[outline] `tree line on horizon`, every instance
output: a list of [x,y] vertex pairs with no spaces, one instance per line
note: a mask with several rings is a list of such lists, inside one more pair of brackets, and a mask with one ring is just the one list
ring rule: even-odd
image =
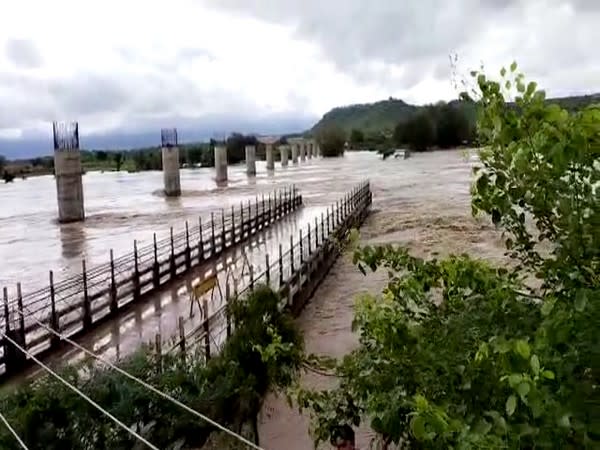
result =
[[[415,151],[424,151],[434,148],[453,148],[463,145],[469,145],[474,143],[476,138],[476,131],[474,114],[469,114],[462,104],[439,102],[434,105],[430,105],[416,110],[408,116],[398,121],[392,132],[379,131],[373,132],[367,132],[357,128],[351,130],[348,137],[348,143],[351,149],[361,149],[376,150],[385,154],[392,151],[394,147],[407,147]],[[344,132],[338,127],[338,134]]]
[[[160,146],[124,150],[91,150],[81,149],[81,156],[83,170],[126,170],[132,172],[162,169],[162,158]],[[4,156],[0,155],[0,175],[13,177],[20,176],[54,173],[54,156],[48,156],[12,161],[8,161]],[[209,142],[202,142],[179,144],[179,158],[181,167],[214,167],[214,146],[219,143],[212,138]],[[256,136],[233,132],[226,138],[224,143],[227,147],[228,164],[236,164],[245,160],[245,145],[255,145],[257,149],[257,158],[263,157],[265,153],[264,144],[259,143]],[[276,153],[276,158],[280,157]]]
[[[423,106],[411,105],[399,99],[390,97],[389,99],[367,104],[349,105],[332,109],[312,128],[312,132],[318,134],[327,130],[327,135],[335,134],[346,142],[351,150],[374,150],[386,155],[391,154],[396,147],[409,148],[416,151],[422,151],[434,148],[450,148],[465,145],[477,145],[476,126],[478,115],[478,105],[472,101],[456,100],[447,103],[443,101]],[[544,99],[547,105],[557,105],[571,112],[578,111],[591,104],[598,103],[600,94]],[[515,103],[507,103],[508,108],[516,108]]]

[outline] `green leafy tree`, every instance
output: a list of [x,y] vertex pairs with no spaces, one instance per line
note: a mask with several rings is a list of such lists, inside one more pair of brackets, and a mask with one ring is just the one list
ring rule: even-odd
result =
[[333,157],[342,155],[345,151],[346,135],[343,129],[335,125],[331,125],[319,131],[317,138],[323,157]]
[[133,151],[133,159],[136,170],[140,171],[149,170],[162,170],[162,161],[161,150],[158,148],[147,148]]
[[123,154],[120,152],[116,152],[113,157],[114,157],[115,164],[116,168],[116,171],[120,171],[123,159]]
[[428,111],[421,111],[412,116],[404,125],[402,133],[404,140],[413,150],[420,151],[424,151],[429,149],[436,143],[436,132],[434,119]]
[[360,129],[354,128],[351,130],[350,137],[350,142],[353,147],[358,147],[365,142],[365,137],[363,133]]
[[229,164],[236,164],[240,162],[245,160],[245,145],[257,145],[257,140],[255,136],[244,135],[240,133],[232,133],[227,139],[226,143],[227,149],[227,158]]
[[202,162],[203,160],[204,153],[210,150],[208,146],[204,144],[196,144],[192,145],[187,145],[185,148],[187,155],[187,163],[194,165]]
[[471,129],[468,119],[464,111],[457,106],[446,104],[438,106],[439,113],[436,122],[436,145],[442,148],[450,148],[459,146],[471,139],[470,133]]
[[411,448],[447,449],[599,448],[600,444],[600,275],[600,164],[600,106],[592,106],[574,113],[546,103],[544,95],[533,82],[527,84],[514,63],[509,70],[502,69],[500,81],[490,80],[482,73],[473,73],[478,85],[462,97],[477,100],[480,110],[478,125],[479,136],[486,147],[480,151],[481,167],[476,170],[472,194],[473,214],[485,214],[504,232],[507,254],[513,261],[506,267],[496,267],[465,255],[425,260],[411,256],[406,249],[392,246],[367,246],[356,250],[353,258],[361,271],[385,269],[390,279],[380,296],[366,295],[357,300],[354,323],[361,344],[335,368],[341,380],[337,388],[324,391],[300,391],[296,397],[300,406],[313,412],[315,440],[327,440],[333,425],[368,423],[384,444],[401,442]]
[[405,131],[405,122],[400,122],[395,126],[393,134],[393,139],[394,143],[398,146],[402,146],[406,144],[407,144],[406,136]]
[[94,154],[97,160],[102,162],[107,160],[108,158],[108,154],[106,151],[98,150],[100,151],[95,151]]

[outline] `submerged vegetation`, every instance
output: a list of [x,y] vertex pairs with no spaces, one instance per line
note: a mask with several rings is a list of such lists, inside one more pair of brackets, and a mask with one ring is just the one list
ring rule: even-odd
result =
[[[263,396],[268,389],[289,386],[299,367],[302,351],[302,341],[289,315],[279,310],[279,297],[267,287],[259,287],[245,299],[231,303],[231,314],[236,327],[219,355],[206,362],[199,351],[188,353],[186,358],[179,354],[165,354],[159,359],[151,349],[145,348],[119,364],[121,368],[221,424],[257,439],[256,423]],[[0,399],[0,409],[30,449],[137,449],[135,439],[54,378],[43,377],[18,388]],[[62,376],[115,416],[161,449],[198,448],[205,444],[215,428],[110,369],[84,366],[63,368]],[[0,427],[0,449],[21,448],[5,427]]]
[[344,132],[340,127],[332,126],[320,130],[316,139],[320,148],[323,157],[336,157],[341,155],[345,152],[346,136]]
[[486,147],[480,151],[481,167],[476,168],[472,196],[473,213],[487,215],[503,232],[510,264],[501,268],[465,255],[436,259],[413,258],[405,249],[393,246],[366,246],[355,250],[354,259],[360,270],[383,270],[389,273],[389,282],[379,296],[367,295],[357,299],[354,322],[360,345],[333,368],[341,381],[336,388],[324,391],[300,390],[295,394],[298,404],[312,413],[314,440],[327,441],[334,426],[368,424],[379,437],[384,449],[393,443],[403,448],[449,449],[598,448],[600,444],[600,106],[590,106],[575,113],[545,102],[544,94],[533,81],[527,84],[515,65],[501,71],[501,80],[490,80],[482,73],[473,73],[477,86],[462,98],[479,103],[478,135]]

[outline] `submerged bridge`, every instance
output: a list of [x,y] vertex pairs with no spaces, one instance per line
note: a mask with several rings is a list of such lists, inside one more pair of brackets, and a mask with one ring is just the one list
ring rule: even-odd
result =
[[[302,206],[302,196],[294,185],[232,208],[212,213],[210,219],[192,224],[186,223],[183,231],[175,234],[172,228],[167,238],[158,240],[155,233],[152,244],[140,246],[134,240],[132,253],[115,258],[111,250],[107,263],[89,269],[83,260],[80,275],[57,281],[50,270],[47,288],[25,293],[19,283],[14,289],[3,288],[3,307],[0,311],[0,323],[6,336],[0,343],[0,379],[20,374],[34,365],[33,357],[44,359],[65,353],[64,337],[93,343],[94,351],[101,352],[95,333],[104,326],[118,322],[133,309],[154,299],[158,309],[162,307],[159,294],[166,289],[176,292],[181,289],[190,296],[198,285],[215,282],[222,290],[218,302],[202,301],[199,314],[178,317],[178,348],[188,346],[191,338],[203,340],[207,357],[215,353],[231,329],[225,313],[227,301],[260,283],[267,283],[280,292],[288,307],[297,312],[306,302],[339,253],[337,242],[351,227],[360,225],[371,203],[370,185],[366,182],[353,189],[329,207],[296,234],[271,237],[269,250],[258,251],[257,243],[268,241],[266,233],[279,222],[292,220]],[[158,340],[171,338],[163,332]]]
[[[85,217],[84,195],[82,179],[82,170],[78,123],[61,123],[53,122],[54,166],[57,190],[58,219],[61,223],[84,221]],[[275,152],[279,153],[281,168],[288,167],[290,150],[292,163],[296,165],[321,154],[320,147],[313,138],[292,138],[285,140],[275,137],[258,137],[258,142],[265,147],[266,169],[272,173],[275,169]],[[177,197],[181,195],[179,143],[177,129],[161,129],[161,148],[164,194],[169,197]],[[226,144],[216,144],[214,148],[215,181],[221,185],[228,181],[228,152]],[[256,145],[246,145],[245,150],[246,171],[249,177],[256,177]]]

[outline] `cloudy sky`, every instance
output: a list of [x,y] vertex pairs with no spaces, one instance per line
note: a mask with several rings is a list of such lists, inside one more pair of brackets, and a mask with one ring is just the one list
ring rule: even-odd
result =
[[48,134],[51,120],[79,120],[82,134],[147,132],[167,125],[225,132],[236,126],[261,128],[257,132],[295,131],[281,128],[306,128],[332,107],[352,103],[370,102],[391,96],[418,104],[454,98],[449,54],[457,54],[459,77],[482,63],[492,72],[515,59],[530,78],[535,78],[553,96],[600,91],[600,0],[168,0],[20,0],[5,4],[0,19],[0,139],[16,139]]

